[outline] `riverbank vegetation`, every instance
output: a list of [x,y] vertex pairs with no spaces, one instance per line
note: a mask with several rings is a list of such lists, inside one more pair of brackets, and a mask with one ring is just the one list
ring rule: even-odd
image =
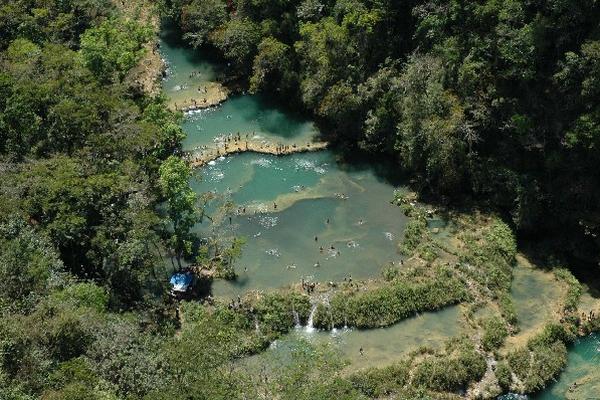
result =
[[315,115],[328,135],[342,147],[395,158],[398,167],[411,175],[419,192],[456,204],[467,197],[499,211],[523,236],[548,243],[555,253],[583,263],[588,268],[596,268],[599,251],[597,215],[598,157],[595,139],[600,122],[598,109],[600,40],[598,32],[600,5],[587,1],[577,3],[496,1],[469,2],[428,0],[404,2],[355,0],[237,1],[162,0],[162,10],[181,28],[183,36],[193,47],[216,49],[229,64],[228,72],[252,90],[280,98]]
[[[137,21],[132,7],[107,0],[16,1],[0,6],[0,398],[10,400],[91,400],[290,399],[362,399],[387,397],[455,399],[467,395],[491,398],[509,390],[526,393],[542,389],[566,364],[566,346],[577,334],[598,328],[600,319],[578,314],[582,286],[566,268],[552,269],[565,294],[555,315],[540,331],[528,332],[520,346],[506,346],[520,328],[510,291],[517,248],[513,230],[497,214],[471,209],[465,213],[420,206],[417,194],[392,199],[410,218],[398,248],[404,262],[385,266],[381,279],[318,284],[263,292],[251,292],[230,301],[212,298],[174,303],[166,294],[169,273],[191,262],[215,272],[215,277],[235,278],[234,266],[245,240],[218,233],[200,240],[191,227],[207,218],[203,204],[212,194],[199,198],[189,186],[192,170],[181,157],[181,115],[170,111],[164,98],[143,92],[133,73],[154,45],[156,25]],[[544,228],[585,244],[577,255],[587,258],[594,246],[596,203],[594,197],[597,105],[590,101],[598,93],[596,4],[541,6],[511,2],[460,4],[306,0],[299,2],[177,0],[157,4],[180,24],[186,39],[194,46],[215,46],[230,62],[231,75],[248,81],[250,89],[286,96],[313,112],[341,146],[397,157],[399,167],[416,175],[416,185],[426,192],[462,197],[462,190],[490,205],[519,229],[535,233]],[[393,365],[350,374],[336,351],[303,343],[269,370],[249,371],[243,363],[297,326],[371,328],[387,326],[421,312],[459,303],[463,308],[466,333],[437,348],[421,347]],[[216,219],[229,217],[235,205],[225,198]],[[433,215],[449,223],[443,230],[428,227]],[[483,319],[477,310],[490,311]]]
[[433,271],[419,269],[400,274],[390,282],[372,289],[360,290],[353,290],[354,286],[350,284],[348,288],[335,293],[329,300],[327,306],[322,305],[318,307],[314,319],[315,326],[320,328],[327,329],[346,326],[360,328],[372,328],[388,326],[421,312],[437,310],[445,306],[458,303],[467,299],[468,295],[462,282],[452,275],[449,270],[441,268]]
[[444,348],[439,350],[421,349],[410,354],[405,360],[393,365],[383,368],[366,370],[366,372],[352,375],[350,379],[363,393],[373,398],[380,398],[394,394],[406,398],[414,398],[418,393],[425,398],[453,399],[460,396],[452,394],[461,390],[465,390],[469,383],[479,380],[484,374],[486,370],[486,362],[484,357],[476,351],[471,341],[464,336],[447,342]]
[[47,1],[43,2],[15,1],[0,8],[0,261],[0,399],[92,399],[140,396],[161,385],[159,349],[163,346],[163,336],[172,333],[173,319],[170,305],[164,301],[166,271],[163,256],[169,232],[169,218],[160,212],[158,205],[169,198],[157,184],[162,163],[179,150],[183,135],[178,123],[180,116],[167,111],[163,98],[150,98],[129,85],[127,74],[137,64],[154,32],[134,21],[125,21],[110,1]]

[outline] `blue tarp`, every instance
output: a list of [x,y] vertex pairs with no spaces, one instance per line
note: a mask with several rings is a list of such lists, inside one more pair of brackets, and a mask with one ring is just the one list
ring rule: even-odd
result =
[[187,291],[192,283],[193,279],[193,274],[189,272],[184,273],[177,273],[171,276],[170,282],[174,291],[178,291],[183,292]]

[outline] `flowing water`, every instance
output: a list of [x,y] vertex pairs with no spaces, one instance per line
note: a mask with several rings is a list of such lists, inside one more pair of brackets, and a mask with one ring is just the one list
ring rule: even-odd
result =
[[[395,187],[372,166],[347,165],[339,162],[331,150],[280,157],[247,153],[219,159],[198,171],[199,178],[191,183],[198,193],[212,192],[235,203],[230,222],[227,214],[218,216],[215,204],[209,204],[207,210],[219,223],[219,229],[233,235],[246,237],[247,242],[237,266],[239,279],[233,282],[217,281],[213,286],[214,294],[231,297],[248,290],[280,287],[305,279],[318,281],[341,280],[346,277],[363,278],[377,276],[384,264],[400,261],[397,246],[407,220],[397,207],[390,205]],[[271,350],[250,358],[247,362],[267,362],[263,357],[291,348],[301,339],[333,345],[351,364],[352,369],[388,364],[421,345],[437,346],[446,339],[461,333],[460,306],[453,306],[438,312],[422,314],[384,329],[320,332],[311,327],[300,327],[273,345]],[[233,97],[220,106],[187,114],[183,126],[187,136],[184,144],[185,150],[194,151],[218,145],[226,136],[239,133],[242,139],[284,144],[305,143],[319,136],[313,122],[275,106],[263,97],[244,95]],[[182,45],[166,30],[161,40],[161,52],[168,64],[168,75],[163,84],[164,91],[172,102],[183,101],[203,87],[210,86],[221,72],[218,66]],[[569,354],[569,365],[556,384],[535,398],[545,399],[600,397],[599,338],[594,334],[573,345]],[[548,315],[556,287],[547,276],[527,268],[517,268],[512,292],[522,332],[534,332]],[[213,229],[205,223],[197,227],[199,234],[207,234]],[[430,228],[444,227],[441,221]],[[579,385],[569,392],[575,380]]]
[[562,373],[556,383],[552,384],[548,389],[538,395],[532,397],[533,399],[540,400],[579,399],[585,400],[600,399],[600,334],[593,334],[579,340],[571,346],[569,350],[567,367]]
[[288,355],[304,341],[316,346],[324,345],[331,346],[343,360],[349,362],[348,370],[353,371],[365,368],[386,366],[400,360],[411,351],[423,346],[438,348],[444,341],[461,333],[461,317],[460,306],[451,306],[437,312],[424,313],[402,321],[390,327],[369,330],[347,329],[339,329],[331,331],[316,331],[309,326],[296,328],[293,332],[274,342],[266,352],[247,358],[243,363],[246,367],[253,368],[257,366],[269,365],[272,358],[281,359]]

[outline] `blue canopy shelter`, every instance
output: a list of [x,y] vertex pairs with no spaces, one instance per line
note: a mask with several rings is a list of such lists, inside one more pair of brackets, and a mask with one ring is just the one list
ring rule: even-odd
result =
[[191,290],[194,282],[194,274],[190,272],[184,272],[182,273],[176,273],[172,275],[170,281],[172,294],[176,295],[177,294],[182,294],[186,293]]

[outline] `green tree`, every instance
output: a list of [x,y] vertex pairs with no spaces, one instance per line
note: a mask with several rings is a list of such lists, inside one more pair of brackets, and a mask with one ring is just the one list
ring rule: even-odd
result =
[[258,54],[254,57],[252,75],[250,79],[250,89],[255,92],[261,91],[280,92],[288,92],[295,84],[295,74],[293,70],[293,65],[291,57],[291,48],[285,44],[272,37],[267,37],[262,40],[258,46]]
[[257,47],[260,41],[260,31],[258,26],[252,20],[245,18],[235,18],[226,22],[214,35],[213,41],[217,48],[219,48],[227,59],[233,63],[237,70],[244,72],[249,71],[252,65],[252,61],[256,53]]
[[0,307],[11,305],[16,308],[25,307],[32,307],[39,298],[47,293],[49,286],[49,278],[64,269],[56,251],[47,238],[30,227],[17,217],[15,217],[0,226]]
[[197,203],[197,196],[191,187],[189,183],[191,176],[191,167],[183,160],[176,156],[171,156],[159,167],[159,184],[165,198],[166,211],[173,229],[170,243],[179,267],[181,267],[181,258],[192,251],[192,241],[191,230],[198,221],[199,217],[196,207]]
[[132,20],[124,21],[117,19],[110,19],[96,27],[88,29],[81,37],[81,54],[85,64],[99,79],[106,82],[114,78],[123,79],[126,73],[138,62],[145,50],[143,46],[151,37],[152,32],[150,27],[145,27]]
[[459,99],[444,87],[444,71],[440,60],[429,56],[414,56],[407,63],[402,73],[401,82],[403,94],[398,105],[400,118],[398,125],[396,146],[403,166],[410,171],[423,172],[428,183],[446,192],[459,192],[464,178],[468,148],[465,136],[467,125],[464,111]]
[[316,109],[329,86],[336,82],[345,78],[351,80],[356,70],[353,66],[356,55],[356,49],[346,28],[337,24],[333,18],[327,17],[315,23],[301,23],[299,31],[302,40],[295,43],[294,47],[299,57],[302,70],[300,81],[302,99],[305,104],[312,109]]
[[226,3],[221,0],[195,0],[190,3],[182,7],[181,14],[181,26],[185,34],[182,36],[194,47],[199,47],[210,42],[212,34],[227,21],[227,16]]

